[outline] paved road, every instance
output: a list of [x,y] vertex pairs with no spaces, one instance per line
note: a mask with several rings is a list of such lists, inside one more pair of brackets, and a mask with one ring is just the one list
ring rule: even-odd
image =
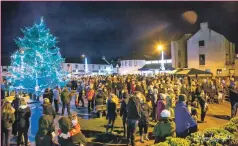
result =
[[[209,106],[209,110],[207,114],[206,119],[204,119],[208,122],[206,123],[199,124],[199,129],[202,130],[206,129],[207,128],[212,128],[219,127],[226,123],[229,119],[226,117],[231,114],[230,110],[230,106],[229,102],[224,102],[226,103],[218,104],[210,104]],[[42,108],[40,105],[40,103],[29,104],[30,108],[31,106],[32,113],[31,122],[31,126],[29,130],[29,139],[31,142],[31,146],[34,146],[34,140],[36,133],[38,130],[38,121],[40,117],[42,114]],[[79,113],[78,116],[84,119],[89,119],[93,116],[90,114],[88,114],[87,109],[88,108],[77,109],[75,106],[74,101],[74,97],[73,100],[71,102],[71,110],[72,112],[75,111]],[[58,115],[57,115],[55,120],[56,132],[58,129],[58,119],[62,116]],[[152,140],[148,142],[143,144],[142,144],[138,142],[138,144],[142,146],[154,144]],[[87,102],[85,99],[85,106],[87,106]],[[139,141],[139,137],[138,138],[137,136],[136,141]],[[61,112],[61,104],[60,106],[60,114]]]

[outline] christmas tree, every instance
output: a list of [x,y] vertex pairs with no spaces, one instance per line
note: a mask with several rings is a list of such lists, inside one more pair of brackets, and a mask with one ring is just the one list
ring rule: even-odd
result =
[[41,95],[46,88],[53,88],[58,85],[64,85],[66,82],[66,77],[67,75],[65,71],[63,71],[63,64],[64,60],[61,56],[59,49],[56,45],[58,42],[54,36],[50,33],[49,29],[47,29],[42,17],[40,24],[35,24],[30,28],[26,28],[21,30],[25,36],[22,38],[17,38],[15,41],[19,49],[11,57],[11,65],[10,72],[11,74],[10,81],[13,89],[19,89],[25,91],[29,93],[33,93],[37,95]]

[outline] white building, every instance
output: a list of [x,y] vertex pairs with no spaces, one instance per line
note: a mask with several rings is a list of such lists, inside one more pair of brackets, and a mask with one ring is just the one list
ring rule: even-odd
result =
[[145,60],[121,60],[121,65],[119,69],[119,74],[138,74],[141,73],[137,70],[141,68],[145,65]]
[[[104,64],[87,64],[87,74],[93,75],[97,75],[101,74],[99,75],[109,74],[113,73],[113,67],[112,65]],[[72,75],[81,75],[86,73],[86,65],[81,63],[65,63],[63,64],[63,68],[66,72],[67,71]]]
[[[128,74],[154,74],[159,73],[161,65],[161,60],[140,60],[134,59],[136,60],[121,60],[121,65],[119,69],[119,74],[123,75]],[[171,58],[166,60],[164,60],[165,69],[170,70],[171,70],[172,62]]]
[[[172,58],[173,66],[177,68],[179,68],[178,62],[187,59],[187,67],[190,68],[194,68],[206,71],[208,71],[212,72],[214,76],[228,76],[234,74],[233,72],[237,72],[238,71],[235,67],[235,44],[231,42],[228,41],[223,35],[216,32],[208,27],[208,23],[204,23],[200,23],[200,30],[198,31],[193,35],[188,38],[187,43],[187,51],[185,56],[179,55],[182,57],[178,57],[179,52],[175,53],[179,49],[183,50],[184,45],[180,45],[182,46],[176,48],[174,45],[178,45],[176,43],[172,42],[171,43]],[[185,66],[181,64],[181,67],[186,67],[186,64]],[[181,40],[182,42],[185,40]],[[236,69],[237,71],[234,70]]]
[[180,36],[177,38],[176,38],[172,41],[171,42],[171,50],[172,66],[174,68],[187,68],[188,64],[187,66],[187,40],[193,35],[189,34],[184,34],[186,35]]

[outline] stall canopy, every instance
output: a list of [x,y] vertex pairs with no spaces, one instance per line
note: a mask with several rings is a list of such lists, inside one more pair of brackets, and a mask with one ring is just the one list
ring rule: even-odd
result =
[[195,69],[196,68],[192,68],[190,69],[184,69],[175,73],[177,75],[212,75],[212,73],[201,70]]
[[[147,71],[160,70],[161,66],[161,64],[147,64],[143,66],[143,67],[137,70],[141,71]],[[173,70],[172,65],[173,64],[165,64],[164,66],[166,70]]]

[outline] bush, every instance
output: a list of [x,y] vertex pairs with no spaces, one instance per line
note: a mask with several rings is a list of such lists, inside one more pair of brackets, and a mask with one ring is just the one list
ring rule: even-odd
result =
[[189,140],[180,138],[167,137],[166,140],[167,143],[172,146],[190,146],[190,142],[191,143]]
[[232,122],[228,122],[228,123],[221,127],[222,128],[230,132],[230,133],[234,133],[238,132],[238,124],[236,124]]
[[171,146],[166,142],[162,142],[158,143],[152,146]]
[[233,118],[229,121],[235,124],[238,124],[238,117],[234,117],[236,118]]

